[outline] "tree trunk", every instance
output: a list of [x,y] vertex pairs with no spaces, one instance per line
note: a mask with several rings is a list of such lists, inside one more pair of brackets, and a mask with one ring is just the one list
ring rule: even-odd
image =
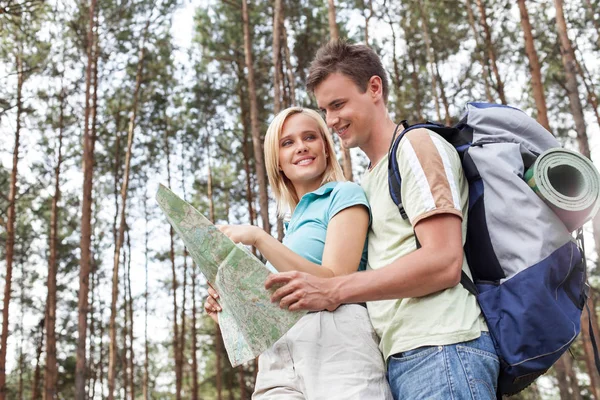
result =
[[[188,251],[184,244],[183,251],[183,275],[182,296],[181,319],[181,332],[179,346],[178,345],[179,353],[178,357],[179,359],[180,377],[182,382],[185,381],[185,374],[184,367],[188,362],[184,362],[184,358],[186,338],[186,307],[187,273],[188,275],[187,266],[187,261]],[[185,173],[184,167],[185,159],[183,152],[183,144],[182,142],[181,151],[181,162],[180,166],[181,172],[181,184],[184,201],[186,197],[185,190],[185,181],[184,177]]]
[[62,143],[64,128],[64,119],[65,91],[63,86],[60,95],[59,128],[57,162],[55,168],[55,180],[54,195],[52,202],[50,221],[50,245],[49,264],[47,282],[48,298],[47,303],[46,336],[47,334],[46,347],[46,363],[45,367],[44,400],[54,400],[57,395],[57,381],[58,373],[57,369],[56,340],[56,316],[57,294],[57,272],[58,220],[59,214],[58,203],[61,194],[60,189],[60,176],[62,160]]
[[6,232],[6,268],[3,307],[2,331],[0,349],[0,400],[6,400],[6,372],[5,367],[6,363],[9,315],[9,308],[11,296],[12,270],[14,255],[15,227],[15,206],[17,194],[17,185],[18,163],[21,123],[21,115],[23,111],[22,98],[22,88],[24,80],[23,69],[20,47],[16,57],[17,77],[17,117],[15,135],[15,142],[13,152],[13,160],[8,201],[7,221]]
[[[97,127],[97,109],[98,75],[98,21],[98,12],[95,12],[93,17],[94,19],[94,23],[93,40],[91,44],[94,63],[92,67],[93,91],[92,98],[91,121],[91,139],[94,147],[95,147]],[[90,271],[92,283],[92,292],[91,307],[89,311],[90,315],[90,344],[89,349],[90,353],[90,357],[87,362],[93,369],[94,365],[93,355],[95,350],[94,341],[94,287],[93,285],[95,276],[97,274],[97,265],[93,252],[90,256]],[[93,385],[89,384],[88,392],[94,393]],[[96,371],[92,369],[93,382],[95,379]],[[92,226],[91,231],[93,236],[94,227]],[[86,375],[86,382],[88,378]]]
[[[105,326],[102,321],[100,324],[100,343],[99,345],[100,351],[98,363],[97,370],[99,377],[99,385],[101,389],[101,393],[104,394],[104,376],[105,378],[104,369],[104,355],[105,357],[104,340]],[[103,321],[103,317],[104,303],[100,297],[99,301],[100,309],[100,320]]]
[[215,339],[215,350],[216,378],[216,382],[217,400],[222,400],[222,373],[223,375],[222,361],[223,345],[221,337],[221,333],[219,325],[215,325],[215,331],[214,335]]
[[197,344],[197,324],[196,291],[197,267],[196,263],[192,261],[192,326],[191,330],[192,340],[192,400],[198,400],[198,366],[197,353],[198,349]]
[[[282,20],[281,24],[282,34],[282,44],[284,52],[287,78],[287,85],[286,85],[289,89],[289,102],[288,106],[296,106],[295,80],[295,74],[293,70],[291,62],[291,57],[287,37],[287,31],[285,25]],[[283,16],[284,12],[282,12],[282,18],[283,20]]]
[[242,12],[244,39],[245,61],[247,70],[248,82],[248,90],[250,106],[251,131],[255,158],[256,172],[259,188],[260,210],[263,228],[269,234],[271,230],[268,209],[268,200],[266,176],[259,121],[258,118],[258,107],[254,71],[252,49],[252,44],[250,34],[250,26],[247,0],[242,0]]
[[136,82],[133,97],[132,111],[129,122],[127,149],[125,160],[125,169],[121,189],[121,211],[119,231],[115,248],[113,268],[113,275],[111,305],[110,328],[109,371],[108,376],[108,387],[109,391],[108,396],[109,400],[114,400],[116,364],[116,316],[117,312],[116,305],[118,297],[118,281],[119,257],[124,239],[124,233],[126,225],[126,213],[127,193],[129,181],[129,176],[132,151],[133,138],[138,107],[139,95],[142,79],[142,75],[145,52],[145,44],[150,22],[149,18],[145,26],[142,41],[139,52],[139,59],[136,74]]
[[134,361],[134,353],[133,346],[134,336],[133,331],[134,327],[133,316],[133,303],[131,287],[131,263],[132,255],[131,251],[130,232],[128,226],[127,231],[127,238],[128,258],[126,275],[127,279],[127,292],[125,296],[127,300],[125,304],[125,309],[128,313],[129,329],[128,327],[129,339],[129,349],[128,347],[129,355],[128,359],[129,365],[129,380],[130,388],[129,392],[132,400],[136,399],[135,398]]
[[[369,23],[374,14],[372,0],[365,0],[366,4],[364,5],[365,9],[364,13],[365,23],[365,43],[368,47],[369,45]],[[366,8],[367,9],[369,10],[369,14],[367,16],[366,12]]]
[[530,400],[542,400],[542,399],[539,388],[536,382],[534,381],[529,388]]
[[418,3],[420,10],[421,21],[423,25],[422,29],[425,43],[428,61],[430,72],[432,91],[434,98],[435,107],[438,121],[442,121],[441,113],[439,105],[439,99],[438,95],[436,73],[434,65],[434,59],[433,50],[429,34],[429,30],[427,18],[428,18],[427,10],[426,5],[424,7],[421,0],[419,0]]
[[32,400],[38,400],[40,397],[40,390],[39,390],[41,374],[41,367],[40,363],[41,355],[43,350],[44,338],[44,329],[47,317],[47,308],[44,316],[38,325],[39,331],[40,329],[38,343],[36,350],[36,360],[35,365],[34,376],[32,384]]
[[474,15],[472,8],[471,2],[470,0],[466,0],[466,7],[468,16],[469,24],[473,32],[476,45],[476,50],[477,56],[481,64],[482,68],[482,76],[483,74],[485,92],[488,102],[493,103],[494,99],[491,93],[489,81],[489,65],[485,56],[481,53],[481,49],[479,33],[476,27]]
[[[173,306],[173,353],[175,364],[176,386],[176,399],[181,400],[181,382],[179,353],[179,330],[178,315],[177,292],[178,284],[177,279],[175,259],[174,238],[174,231],[171,225],[169,228],[170,238],[170,251],[169,255],[170,259],[172,276]],[[167,173],[169,186],[171,186],[170,157],[170,153],[168,139],[168,130],[165,130],[165,147],[167,162]]]
[[[238,94],[240,103],[242,127],[243,131],[243,145],[242,150],[244,161],[244,166],[246,182],[246,200],[248,204],[249,218],[249,223],[254,226],[255,222],[255,211],[253,203],[254,202],[253,195],[252,174],[250,162],[250,151],[248,138],[250,129],[249,126],[249,119],[246,101],[245,102],[246,97],[244,93],[243,86],[244,77],[243,70],[243,66],[241,63],[237,63],[238,71]],[[257,253],[256,247],[252,246],[252,252],[256,257]]]
[[[102,335],[102,307],[99,296],[98,289],[99,282],[98,265],[96,257],[94,256],[93,266],[92,281],[92,308],[95,309],[94,302],[94,292],[98,298],[99,306],[97,309],[100,310],[100,316],[97,321],[100,328],[100,335]],[[102,374],[102,370],[98,371],[102,366],[100,362],[94,362],[91,356],[89,362],[93,368],[93,372],[91,378],[88,398],[95,399],[96,382],[99,374]],[[90,323],[90,354],[95,355],[95,331]],[[97,239],[94,249],[95,255],[100,254],[99,248]],[[96,220],[98,220],[98,208],[97,203],[95,203],[96,215]],[[102,354],[102,337],[100,337],[100,354]],[[92,316],[96,311],[92,311]],[[95,322],[95,319],[91,320]]]
[[450,126],[452,122],[451,120],[449,108],[449,104],[446,96],[445,87],[440,75],[438,67],[438,62],[437,58],[434,53],[434,59],[435,73],[438,80],[440,84],[440,92],[442,100],[442,104],[444,105],[445,115],[445,124]]
[[282,110],[282,98],[281,91],[283,79],[281,72],[282,68],[281,51],[281,24],[282,20],[281,16],[282,10],[282,0],[275,0],[274,3],[273,26],[273,37],[272,41],[273,51],[274,80],[273,84],[274,88],[274,114],[276,115]]
[[567,376],[569,379],[569,384],[571,395],[570,399],[575,400],[582,400],[581,392],[578,381],[575,371],[573,367],[573,362],[571,354],[567,352],[562,355],[561,359],[565,362],[564,363],[566,370]]
[[585,156],[590,158],[590,152],[582,106],[580,101],[578,85],[576,75],[576,62],[572,45],[568,37],[564,13],[562,0],[554,0],[556,11],[556,18],[557,28],[561,46],[561,51],[563,64],[565,71],[567,89],[571,111],[574,118],[577,135],[577,139],[580,151]]
[[247,146],[248,142],[247,133],[245,130],[244,135],[244,166],[246,174],[246,198],[248,205],[250,224],[253,225],[256,218],[254,209],[253,204],[253,194],[251,176],[251,170],[249,156]]
[[248,204],[249,216],[249,224],[254,225],[255,217],[255,213],[253,205],[252,173],[250,163],[250,151],[248,139],[250,129],[249,126],[249,119],[246,101],[246,96],[243,89],[243,83],[244,79],[243,70],[243,66],[241,63],[237,63],[238,75],[238,95],[240,103],[242,128],[243,130],[243,143],[242,150],[244,161],[244,166],[246,181],[246,200]]
[[277,220],[277,240],[281,242],[282,242],[285,235],[284,230],[284,226],[283,219],[280,217],[278,217]]
[[[213,189],[212,173],[211,164],[211,160],[210,155],[208,155],[207,160],[207,193],[209,205],[209,216],[211,223],[215,223],[216,220],[214,204]],[[207,147],[207,154],[211,154],[210,152]]]
[[226,192],[225,193],[225,208],[226,224],[230,224],[230,220],[229,216],[231,207],[230,194],[230,192],[228,191]]
[[[598,111],[598,101],[592,79],[584,64],[581,64],[576,58],[576,63],[578,72],[581,76],[585,86],[588,96],[588,100],[592,107],[599,126],[600,126],[600,115]],[[600,213],[592,219],[592,227],[596,254],[600,254]],[[595,291],[592,287],[590,291],[590,296],[594,301],[594,307],[590,305],[592,313],[592,321],[595,327],[598,327],[595,304]],[[600,386],[597,386],[599,394],[600,394]],[[589,83],[587,82],[589,77]],[[583,57],[581,57],[582,61]]]
[[504,85],[498,70],[496,56],[491,36],[491,31],[489,26],[487,22],[487,18],[486,14],[485,7],[483,0],[476,0],[480,13],[480,21],[485,33],[485,43],[487,50],[492,70],[494,74],[496,81],[496,89],[500,98],[501,102],[505,105],[507,104],[504,91]]
[[149,235],[148,224],[149,218],[147,204],[147,200],[148,196],[146,191],[144,202],[145,231],[144,240],[145,268],[145,281],[144,304],[144,364],[143,387],[143,400],[149,400],[150,396],[149,391],[149,353],[148,330],[148,287],[149,289],[148,280],[149,254],[149,248],[148,244],[149,240]]
[[[216,382],[217,400],[222,400],[222,363],[221,359],[223,346],[221,337],[221,333],[218,323],[215,327],[214,339],[215,341],[215,346]],[[215,217],[213,193],[212,175],[210,153],[207,143],[207,195],[209,206],[209,219],[213,224],[215,221]]]
[[[113,237],[113,242],[115,251],[114,255],[117,256],[116,252],[118,241],[118,234],[117,223],[120,211],[119,206],[119,188],[121,168],[121,161],[120,157],[121,151],[120,141],[121,137],[120,127],[121,123],[121,104],[120,102],[115,120],[116,130],[116,137],[114,147],[114,152],[115,152],[113,169],[114,175],[114,182],[113,189],[115,210],[112,229]],[[111,362],[112,338],[109,343],[109,367],[108,378],[109,392],[111,391],[110,387],[111,383],[111,371],[113,368]],[[118,285],[118,279],[115,280],[115,276],[118,277],[113,270],[113,285]],[[112,333],[112,329],[109,322],[109,335]],[[114,350],[116,358],[116,342],[115,344]],[[118,292],[114,297],[118,299]],[[112,373],[116,375],[116,370]],[[116,306],[116,299],[115,301],[115,308]]]
[[[181,372],[179,354],[180,356],[179,348],[180,344],[178,316],[177,291],[178,286],[175,260],[174,233],[172,226],[169,227],[170,243],[170,249],[169,256],[171,265],[172,279],[173,303],[173,353],[175,364],[176,386],[176,399],[181,400]],[[165,129],[165,150],[167,165],[167,178],[169,187],[171,187],[170,154],[169,137],[169,133],[168,129]]]
[[[598,338],[600,333],[600,326],[598,322],[597,311],[597,307],[598,293],[596,289],[590,286],[589,298],[591,299],[590,307],[591,313],[591,320],[595,335],[595,338]],[[596,368],[596,372],[599,383],[599,390],[600,388],[600,373]],[[600,394],[600,389],[599,392]]]
[[116,135],[114,147],[114,161],[113,168],[114,178],[113,191],[115,212],[113,220],[112,232],[113,234],[113,242],[116,248],[117,240],[117,224],[119,213],[119,187],[121,167],[121,147],[120,143],[121,139],[121,132],[120,128],[121,124],[121,103],[119,100],[118,110],[115,117]]
[[187,252],[184,246],[183,280],[182,287],[182,295],[181,320],[181,329],[179,345],[178,347],[179,351],[179,361],[180,375],[182,382],[185,380],[184,372],[184,357],[186,338],[186,299],[187,277]]
[[[579,90],[576,77],[577,65],[574,51],[568,36],[562,0],[554,0],[554,4],[556,9],[556,24],[560,41],[560,49],[567,82],[566,87],[572,114],[575,121],[575,129],[577,133],[577,141],[579,145],[579,152],[590,159],[590,151],[581,101],[579,99]],[[582,320],[581,327],[587,368],[589,372],[592,385],[592,391],[597,400],[600,393],[600,388],[593,358],[593,351],[589,337],[588,315],[585,311],[582,315]],[[598,246],[595,251],[599,251]]]
[[[598,124],[600,127],[600,115],[598,109],[599,103],[598,98],[595,92],[594,81],[585,65],[580,62],[580,58],[583,62],[583,55],[579,54],[579,58],[576,58],[576,63],[578,72],[581,77],[583,82],[586,89],[588,101],[592,108],[596,118]],[[600,248],[598,245],[597,248]]]
[[556,375],[556,379],[558,384],[560,396],[561,399],[572,399],[570,391],[566,366],[564,361],[565,353],[554,365],[553,367],[555,371]]
[[[96,331],[95,333],[96,321],[95,316],[97,312],[96,302],[98,289],[98,265],[96,255],[100,253],[98,241],[97,239],[92,241],[92,262],[90,274],[90,291],[91,295],[90,299],[89,318],[89,354],[87,362],[90,367],[88,370],[88,386],[86,395],[88,399],[93,399],[95,395],[95,385],[97,374],[97,366],[94,361],[95,349]],[[98,199],[94,198],[94,216],[93,218],[95,222],[99,221],[98,213],[99,209],[98,204]],[[92,227],[92,236],[95,238],[99,237],[96,233],[96,223]]]
[[[596,400],[600,399],[600,377],[596,368],[595,363],[593,347],[592,345],[589,326],[590,322],[588,312],[584,309],[581,318],[581,340],[583,345],[584,355],[586,366],[590,379],[590,390]],[[590,296],[587,301],[587,304],[590,308],[590,313],[595,313],[594,303],[593,299],[594,291],[590,289]],[[598,332],[594,332],[596,339],[599,339]],[[594,321],[594,314],[592,314],[592,326]]]
[[[122,279],[123,291],[122,289],[123,297],[122,296],[123,304],[122,308],[123,316],[123,320],[121,332],[122,336],[122,346],[121,351],[120,364],[122,367],[122,379],[123,399],[128,400],[129,384],[129,379],[128,370],[129,366],[128,357],[128,313],[127,281],[127,265],[131,255],[124,250],[122,251],[123,257],[122,263],[123,265]],[[126,228],[126,236],[128,233],[128,228]]]
[[547,112],[546,102],[544,92],[543,84],[541,76],[541,70],[537,54],[534,44],[531,26],[527,9],[525,4],[525,0],[517,0],[520,11],[521,19],[521,23],[524,35],[526,53],[528,58],[531,75],[531,81],[533,94],[537,110],[537,119],[540,124],[550,131],[550,127]]
[[419,122],[423,121],[422,99],[421,95],[420,86],[420,81],[417,70],[416,58],[414,54],[414,51],[409,48],[408,52],[410,60],[412,67],[411,79],[415,94],[415,105],[417,114],[416,117]]
[[78,301],[78,329],[77,356],[75,378],[75,400],[85,400],[86,366],[86,345],[89,279],[92,260],[91,248],[91,218],[94,157],[94,138],[89,128],[91,108],[90,101],[92,78],[92,67],[95,62],[96,55],[92,54],[92,44],[94,40],[94,30],[96,0],[90,0],[89,19],[89,25],[87,35],[88,42],[87,55],[85,109],[83,142],[83,191],[81,224],[79,288]]
[[385,8],[385,14],[389,20],[387,22],[391,31],[392,45],[393,78],[392,80],[397,100],[397,109],[398,113],[397,117],[404,120],[405,116],[399,111],[404,111],[406,106],[403,94],[401,90],[401,87],[403,79],[402,75],[400,71],[400,66],[398,61],[398,57],[396,52],[396,48],[397,38],[394,26],[395,26],[395,22],[392,20],[389,9]]
[[240,400],[248,400],[247,397],[246,389],[245,376],[245,371],[243,367],[243,365],[242,365],[238,367],[239,374],[238,375],[239,379],[240,393]]
[[[338,27],[336,21],[336,10],[334,0],[328,0],[328,17],[330,32],[330,38],[333,42],[339,40],[339,32]],[[344,148],[341,144],[342,162],[342,167],[345,178],[349,181],[353,181],[353,176],[351,155],[349,149]]]
[[227,373],[227,378],[228,396],[228,400],[234,400],[233,381],[232,371],[230,370],[228,374]]
[[[96,291],[95,278],[97,274],[97,267],[94,255],[92,252],[92,264],[90,274],[90,291],[91,295],[90,299],[89,318],[89,354],[87,360],[90,367],[87,374],[89,379],[91,374],[91,381],[93,381],[95,376],[94,359],[94,352],[95,348],[94,344],[95,338],[95,320],[94,316],[95,312],[95,293]],[[88,399],[93,398],[92,394],[93,390],[92,386],[92,382],[89,382],[86,395]],[[97,203],[95,203],[94,207],[97,211]],[[92,232],[94,232],[94,227],[92,227]]]
[[24,282],[23,274],[24,270],[23,264],[21,264],[21,276],[20,283],[19,287],[21,288],[20,293],[20,303],[19,305],[21,309],[20,316],[19,328],[18,365],[18,388],[17,397],[19,400],[23,400],[24,386],[24,354],[23,350],[24,346],[24,337],[23,322],[24,312],[23,310],[24,298],[23,294]]
[[339,32],[336,20],[336,10],[334,0],[328,0],[328,18],[330,33],[330,39],[336,41],[334,40],[339,40]]
[[[283,19],[283,15],[282,0],[275,0],[274,6],[273,27],[273,55],[274,77],[274,113],[275,115],[279,114],[282,109],[282,89],[284,89],[283,63],[281,59],[281,42]],[[278,240],[282,241],[284,235],[283,222],[281,217],[277,216],[277,236]]]

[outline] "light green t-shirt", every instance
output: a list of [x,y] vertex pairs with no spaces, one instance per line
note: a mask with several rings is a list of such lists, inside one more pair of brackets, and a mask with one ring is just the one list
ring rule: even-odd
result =
[[[420,221],[433,215],[445,213],[454,214],[462,218],[463,244],[466,237],[468,198],[468,184],[464,176],[458,154],[448,142],[432,131],[415,130],[406,134],[398,146],[397,156],[402,181],[401,194],[408,220],[403,220],[389,193],[388,182],[388,159],[387,155],[371,170],[366,173],[361,182],[371,206],[372,222],[368,236],[368,269],[379,269],[417,249],[413,227]],[[386,361],[390,355],[424,346],[453,344],[478,338],[482,330],[487,330],[475,297],[459,284],[454,287],[422,297],[368,302],[368,310],[373,326],[381,338],[380,347]],[[462,268],[471,277],[465,256]]]

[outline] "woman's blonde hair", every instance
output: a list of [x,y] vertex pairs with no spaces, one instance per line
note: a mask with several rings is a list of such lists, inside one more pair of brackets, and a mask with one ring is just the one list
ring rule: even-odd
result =
[[302,114],[311,118],[317,123],[325,146],[325,151],[329,156],[326,160],[326,169],[322,178],[321,185],[335,181],[345,181],[344,175],[335,155],[335,151],[332,137],[327,126],[321,116],[316,111],[300,107],[290,107],[280,112],[273,120],[269,126],[265,138],[264,147],[266,170],[271,188],[277,203],[278,216],[284,216],[288,209],[291,213],[295,208],[299,201],[295,188],[291,182],[279,168],[279,142],[284,124],[289,117],[296,114]]

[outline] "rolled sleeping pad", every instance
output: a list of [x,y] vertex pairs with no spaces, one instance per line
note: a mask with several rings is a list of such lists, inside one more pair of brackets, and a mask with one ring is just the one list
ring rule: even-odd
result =
[[600,173],[589,159],[576,152],[560,148],[553,148],[542,153],[525,173],[525,180],[536,193],[555,213],[567,228],[571,232],[579,228],[586,222],[595,216],[600,207]]

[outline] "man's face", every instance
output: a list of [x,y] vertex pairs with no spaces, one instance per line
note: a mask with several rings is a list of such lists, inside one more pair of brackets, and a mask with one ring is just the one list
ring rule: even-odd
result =
[[364,94],[355,83],[348,77],[340,73],[333,73],[317,86],[314,91],[318,106],[325,114],[326,123],[339,136],[343,146],[347,148],[360,147],[369,138],[374,116],[374,98],[368,89]]

